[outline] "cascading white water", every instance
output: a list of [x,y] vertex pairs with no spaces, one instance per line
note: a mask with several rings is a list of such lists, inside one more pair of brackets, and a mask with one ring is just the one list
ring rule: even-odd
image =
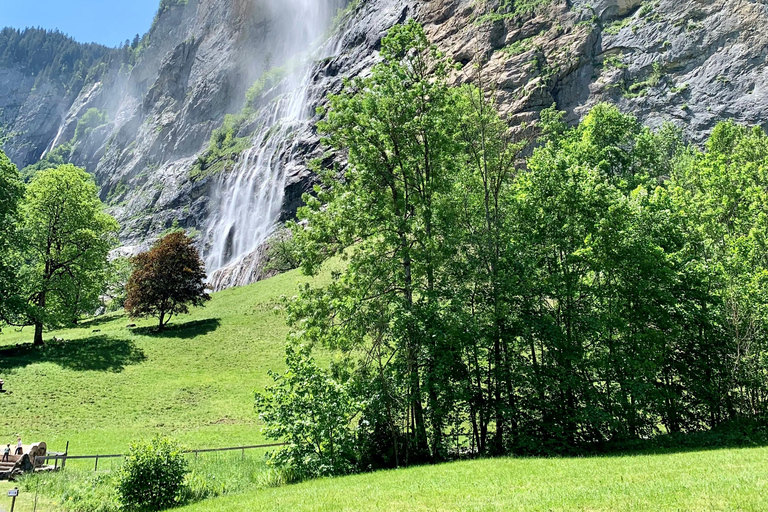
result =
[[[239,165],[233,173],[220,176],[214,185],[211,197],[211,209],[206,237],[205,259],[212,289],[219,289],[247,284],[253,281],[260,262],[258,250],[273,232],[280,218],[286,182],[285,155],[292,156],[296,142],[291,135],[300,123],[308,118],[307,97],[311,79],[312,59],[306,58],[305,68],[281,85],[286,92],[267,106],[268,115],[262,117],[265,121],[254,137],[252,146],[243,156]],[[348,2],[344,0],[269,0],[268,5],[276,22],[277,33],[272,35],[282,39],[277,46],[285,60],[303,53],[307,57],[311,51],[326,57],[319,40],[328,27],[335,13]]]

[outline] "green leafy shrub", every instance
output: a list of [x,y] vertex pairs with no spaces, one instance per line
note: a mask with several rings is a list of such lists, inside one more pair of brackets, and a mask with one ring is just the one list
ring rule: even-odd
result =
[[246,92],[246,99],[245,112],[249,113],[256,109],[260,98],[264,93],[284,80],[288,74],[289,70],[287,67],[280,67],[271,69],[263,74]]
[[156,511],[164,510],[181,504],[185,492],[185,478],[188,472],[188,464],[179,444],[167,438],[155,437],[150,441],[134,442],[117,475],[117,492],[119,501],[127,510]]
[[502,0],[496,9],[489,12],[481,16],[477,20],[479,23],[494,22],[501,20],[510,19],[533,14],[542,8],[551,4],[551,0]]
[[57,146],[47,153],[36,163],[28,166],[21,170],[21,174],[25,181],[29,182],[36,176],[38,172],[63,165],[71,162],[72,153],[76,143],[82,140],[96,128],[105,124],[108,122],[108,114],[104,111],[94,108],[90,109],[79,119],[72,139]]
[[264,432],[269,439],[286,441],[287,446],[272,455],[269,463],[281,470],[288,481],[298,481],[311,478],[347,474],[356,470],[355,439],[351,423],[360,405],[353,397],[346,385],[340,382],[328,371],[321,369],[311,355],[311,350],[306,346],[296,346],[289,344],[286,349],[286,360],[288,371],[284,374],[270,373],[276,384],[267,387],[264,393],[256,395],[256,407],[265,426]]
[[198,181],[210,175],[214,175],[225,171],[229,171],[233,169],[240,156],[251,144],[251,138],[247,136],[243,137],[238,136],[241,129],[248,119],[248,114],[245,110],[239,114],[235,115],[231,114],[226,115],[222,125],[213,131],[209,143],[208,149],[198,157],[190,172],[190,176],[194,181]]
[[53,168],[69,163],[72,151],[72,144],[68,142],[55,147],[47,153],[41,160],[34,164],[28,166],[21,170],[21,175],[25,182],[29,182],[41,171]]
[[106,111],[102,111],[96,108],[90,108],[78,121],[73,140],[72,142],[76,142],[81,140],[96,128],[108,123],[108,115]]

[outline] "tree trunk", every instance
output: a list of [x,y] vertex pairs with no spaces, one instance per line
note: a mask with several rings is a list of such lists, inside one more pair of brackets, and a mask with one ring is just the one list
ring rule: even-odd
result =
[[[43,322],[38,318],[35,322],[35,329],[34,340],[33,345],[39,347],[44,345],[43,334]],[[45,292],[42,292],[38,297],[38,303],[37,305],[40,311],[41,312],[45,310],[47,297]]]
[[35,323],[34,346],[44,346],[43,333],[43,323],[39,321]]
[[[419,368],[418,343],[416,328],[413,324],[412,314],[407,329],[407,347],[408,367],[410,382],[410,398],[414,428],[415,453],[414,459],[418,462],[423,462],[429,460],[429,448],[424,417]],[[403,263],[405,278],[405,294],[408,310],[413,313],[413,301],[411,263],[410,255],[406,254]],[[403,234],[401,237],[405,245],[407,242]]]

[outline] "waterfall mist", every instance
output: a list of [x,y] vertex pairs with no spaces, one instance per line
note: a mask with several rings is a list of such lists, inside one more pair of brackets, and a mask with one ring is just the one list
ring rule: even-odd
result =
[[281,215],[287,176],[286,166],[293,158],[297,142],[294,135],[313,114],[307,106],[313,63],[333,50],[323,36],[328,30],[334,17],[349,0],[268,0],[259,2],[259,6],[268,10],[271,22],[270,45],[274,50],[268,63],[259,63],[266,72],[269,68],[290,67],[286,78],[269,94],[275,98],[259,110],[251,147],[242,156],[234,172],[225,173],[217,177],[211,193],[209,224],[205,233],[204,257],[210,278],[210,286],[216,290],[247,284],[253,281],[260,266],[260,249],[276,227]]

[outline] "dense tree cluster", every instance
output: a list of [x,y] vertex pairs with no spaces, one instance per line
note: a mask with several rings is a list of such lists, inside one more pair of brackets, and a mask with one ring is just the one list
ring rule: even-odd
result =
[[[577,453],[609,443],[645,439],[661,434],[702,431],[768,412],[768,237],[768,135],[727,122],[717,127],[703,151],[683,145],[678,131],[669,127],[654,132],[609,105],[597,105],[577,127],[568,127],[554,108],[543,112],[536,147],[522,164],[522,148],[495,110],[492,95],[474,86],[450,87],[447,82],[449,66],[416,23],[394,28],[382,45],[383,62],[331,99],[320,128],[331,148],[346,153],[348,168],[328,171],[293,227],[297,253],[307,273],[316,273],[328,258],[340,254],[346,264],[325,287],[306,287],[287,305],[293,333],[289,342],[288,372],[257,400],[268,434],[290,442],[277,461],[302,477],[438,460],[448,457],[459,432],[469,432],[472,446],[482,454]],[[321,347],[336,354],[329,370],[314,362],[311,347]],[[317,419],[318,429],[296,420],[296,413]]]
[[79,91],[87,81],[96,81],[112,60],[119,57],[119,51],[97,44],[82,44],[60,32],[36,28],[23,29],[5,28],[0,31],[0,67],[20,67],[35,77],[38,82],[47,80],[58,84],[70,91]]

